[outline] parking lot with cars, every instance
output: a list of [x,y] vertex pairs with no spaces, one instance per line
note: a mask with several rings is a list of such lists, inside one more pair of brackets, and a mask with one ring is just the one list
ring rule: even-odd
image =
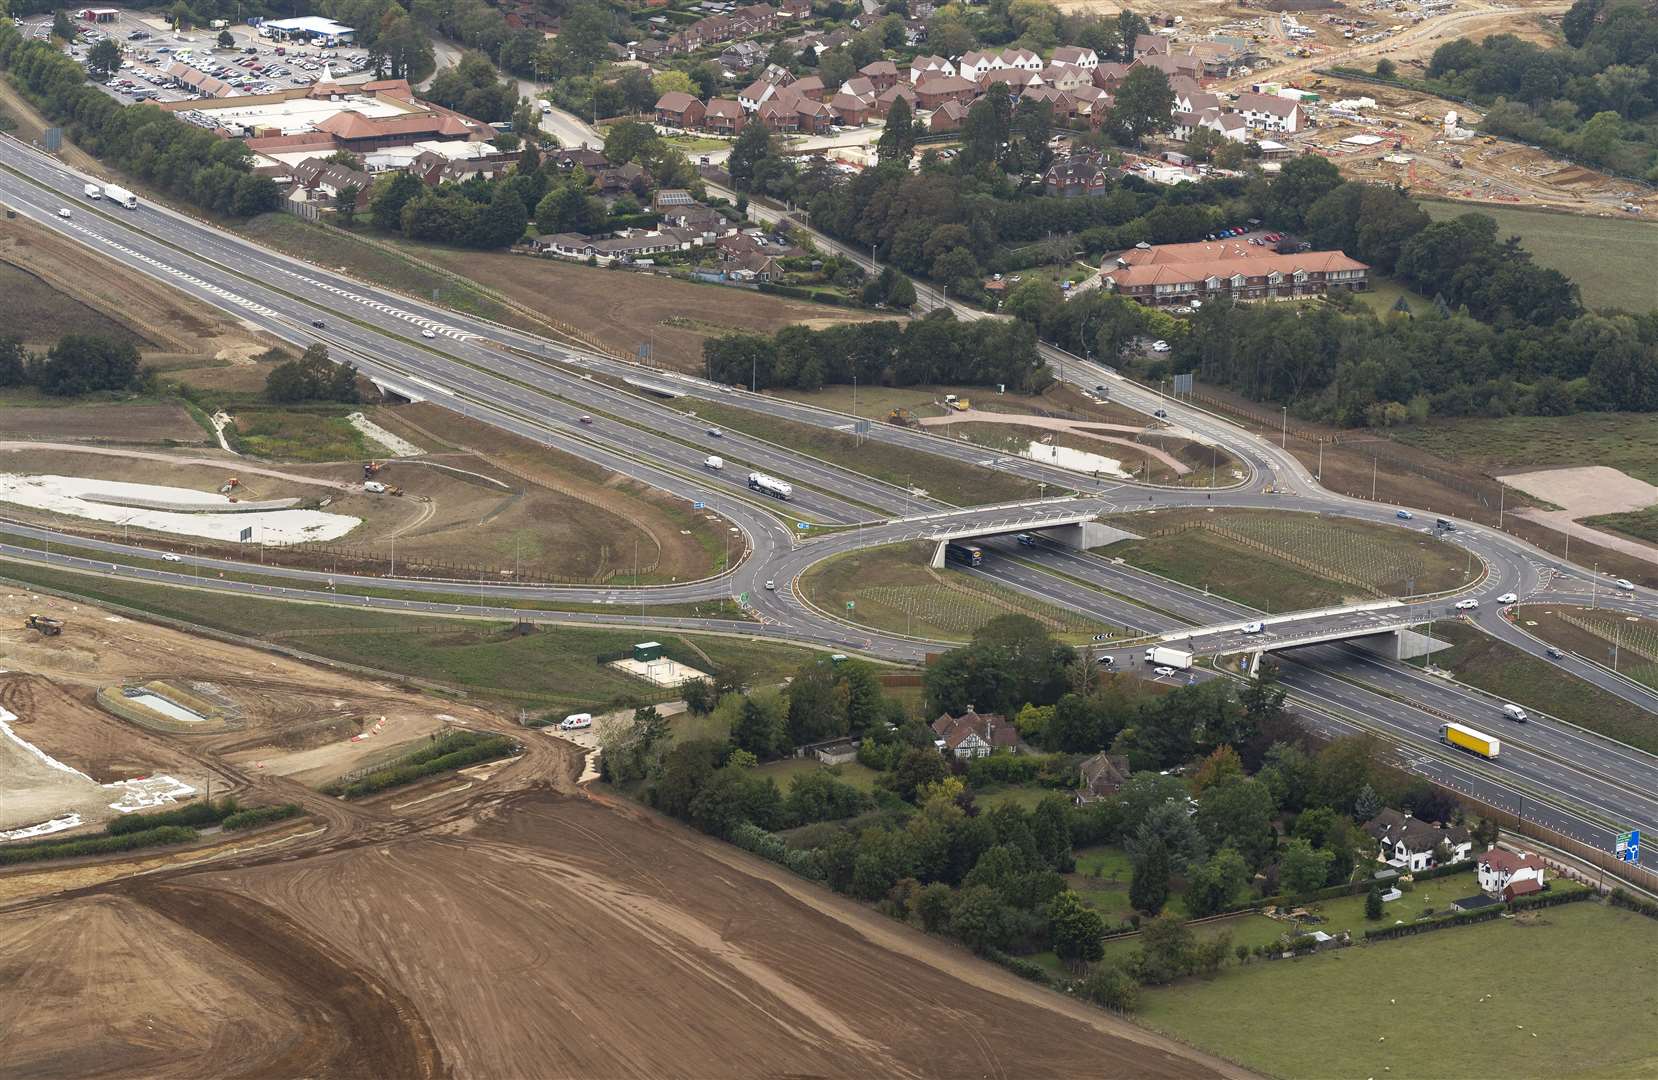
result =
[[[123,11],[114,21],[99,23],[76,19],[77,38],[69,44],[68,53],[84,65],[91,46],[108,37],[123,48],[123,64],[101,87],[122,103],[194,100],[199,98],[260,94],[312,85],[326,76],[344,84],[371,79],[373,67],[366,51],[356,47],[328,48],[291,42],[274,42],[261,37],[254,26],[227,27],[234,44],[223,48],[218,43],[220,29],[202,28],[176,32],[163,19]],[[50,36],[51,17],[34,17],[24,21],[25,32],[41,39]],[[183,65],[205,76],[187,82],[173,65]]]

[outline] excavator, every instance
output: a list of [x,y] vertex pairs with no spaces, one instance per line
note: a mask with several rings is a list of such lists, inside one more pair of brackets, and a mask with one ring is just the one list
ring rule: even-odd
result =
[[58,636],[62,632],[64,625],[62,620],[38,614],[29,614],[26,620],[26,628],[35,630],[47,637]]

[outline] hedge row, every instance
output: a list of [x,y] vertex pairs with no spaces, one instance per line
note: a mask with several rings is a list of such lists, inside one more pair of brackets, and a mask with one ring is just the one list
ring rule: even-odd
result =
[[1651,918],[1658,919],[1658,903],[1633,894],[1622,888],[1613,888],[1608,901],[1615,906],[1641,914]]
[[999,949],[989,948],[984,953],[985,958],[1006,968],[1024,979],[1045,984],[1049,982],[1049,973],[1034,961],[1008,954]]
[[790,849],[780,837],[750,822],[744,821],[733,828],[729,837],[731,842],[744,850],[784,867],[799,876],[815,882],[822,882],[825,876],[820,863],[812,850]]
[[350,799],[359,798],[392,788],[409,784],[428,776],[503,757],[516,752],[517,744],[506,736],[463,731],[450,734],[436,740],[429,746],[385,767],[377,769],[354,781],[333,783],[322,789],[324,793]]
[[1393,926],[1366,930],[1364,936],[1365,942],[1382,941],[1450,927],[1487,921],[1498,918],[1507,913],[1506,906],[1493,906],[1416,922]]
[[124,852],[154,846],[186,843],[198,836],[195,829],[184,826],[163,826],[138,832],[128,832],[116,835],[90,836],[72,840],[38,842],[20,846],[0,847],[0,865],[11,865],[31,862]]
[[206,827],[217,825],[241,809],[234,799],[227,798],[215,803],[195,803],[172,810],[152,813],[133,814],[110,821],[105,830],[108,835],[116,836],[145,831],[160,827],[171,826]]
[[221,824],[226,831],[239,831],[253,828],[266,824],[299,816],[303,811],[299,805],[290,803],[281,805],[255,808],[241,811],[227,816]]

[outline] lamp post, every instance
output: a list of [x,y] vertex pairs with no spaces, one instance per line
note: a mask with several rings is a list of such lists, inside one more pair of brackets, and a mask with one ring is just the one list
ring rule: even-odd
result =
[[1281,430],[1281,449],[1287,449],[1287,404],[1283,407],[1283,414]]

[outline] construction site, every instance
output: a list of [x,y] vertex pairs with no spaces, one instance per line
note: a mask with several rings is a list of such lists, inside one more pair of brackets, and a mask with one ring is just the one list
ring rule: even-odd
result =
[[[301,815],[250,834],[208,830],[185,847],[0,868],[0,961],[11,991],[0,999],[0,1072],[9,1075],[538,1075],[1009,1075],[1073,1075],[1087,1070],[1148,1077],[1230,1075],[1236,1070],[1101,1011],[1051,993],[705,835],[577,784],[584,751],[489,708],[408,690],[380,680],[135,621],[97,607],[14,590],[0,596],[9,672],[1,677],[0,826],[82,818],[60,834],[73,837],[113,814],[107,784],[140,776],[174,778],[181,803],[233,793],[245,804],[296,803]],[[445,730],[509,735],[513,755],[350,802],[318,793],[327,781],[360,774]],[[158,696],[202,720],[152,719],[106,703],[124,690]],[[100,1001],[100,1022],[89,1030],[79,1008],[90,993]],[[54,636],[23,625],[31,614],[59,621]]]

